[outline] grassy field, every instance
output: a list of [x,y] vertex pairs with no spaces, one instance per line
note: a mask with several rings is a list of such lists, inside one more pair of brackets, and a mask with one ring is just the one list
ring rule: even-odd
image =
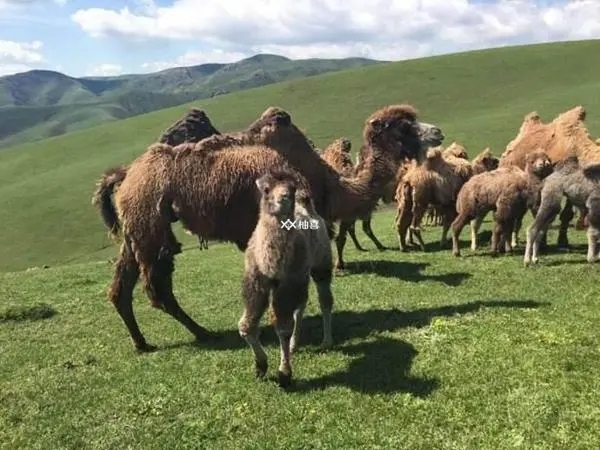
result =
[[[429,246],[427,253],[378,252],[359,230],[359,238],[370,251],[358,253],[349,241],[346,254],[348,273],[335,278],[334,350],[320,352],[321,325],[313,286],[301,347],[293,361],[296,386],[284,394],[273,381],[259,382],[254,379],[251,353],[237,333],[241,307],[242,254],[229,244],[211,244],[208,250],[198,251],[196,241],[178,232],[186,250],[176,259],[175,292],[184,308],[203,325],[220,333],[218,342],[197,347],[188,332],[170,317],[151,308],[140,286],[136,291],[135,308],[143,333],[160,351],[137,356],[124,326],[106,297],[116,251],[90,202],[95,181],[106,167],[130,161],[191,105],[185,105],[10,149],[0,153],[0,299],[0,449],[94,448],[353,449],[365,448],[408,449],[596,449],[600,442],[600,346],[597,339],[598,307],[598,266],[585,263],[585,233],[571,230],[572,252],[544,254],[540,267],[523,269],[522,254],[493,258],[484,251],[474,255],[467,248],[468,230],[463,231],[463,257],[455,258],[435,245],[441,229],[429,227],[423,235]],[[600,40],[484,51],[375,66],[255,89],[194,104],[206,109],[218,129],[225,131],[245,127],[269,105],[283,106],[320,147],[343,134],[358,148],[364,117],[382,105],[407,101],[420,108],[424,120],[440,125],[449,139],[463,142],[472,156],[488,144],[498,155],[518,130],[524,114],[537,109],[545,120],[579,103],[587,108],[590,133],[600,136],[600,61],[588,58],[600,49]],[[385,245],[396,246],[392,211],[381,211],[374,217],[374,230]],[[273,376],[278,362],[278,347],[271,328],[263,332]],[[548,242],[556,243],[556,230],[552,230]]]
[[[5,300],[0,310],[0,447],[8,449],[128,448],[287,449],[509,449],[594,449],[600,441],[600,347],[597,340],[598,304],[597,266],[587,265],[582,247],[570,254],[548,254],[540,267],[524,270],[520,256],[491,258],[483,253],[454,259],[449,251],[403,254],[392,250],[379,253],[363,238],[369,252],[348,251],[348,274],[335,278],[334,349],[324,354],[318,350],[322,329],[313,285],[301,346],[293,361],[297,385],[287,394],[279,389],[274,380],[255,381],[251,352],[236,332],[241,310],[240,290],[242,255],[230,245],[213,245],[203,252],[189,246],[178,259],[174,285],[182,306],[202,324],[221,334],[219,342],[196,347],[187,331],[167,315],[151,308],[140,288],[136,293],[135,307],[142,331],[160,350],[152,354],[136,355],[122,322],[104,295],[112,270],[106,261],[0,275],[0,296]],[[392,214],[383,212],[375,219],[375,231],[387,245],[393,245]],[[270,361],[269,377],[274,377],[278,361],[278,346],[271,327],[262,332]],[[440,229],[430,229],[425,236],[427,243],[437,239]]]

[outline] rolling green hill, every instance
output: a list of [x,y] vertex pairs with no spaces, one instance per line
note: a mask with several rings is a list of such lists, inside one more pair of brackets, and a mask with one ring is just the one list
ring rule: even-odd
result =
[[588,127],[594,136],[600,135],[600,60],[588,56],[600,52],[600,41],[585,41],[488,50],[365,67],[276,84],[167,109],[8,149],[0,153],[0,221],[2,225],[0,270],[16,270],[35,265],[82,262],[114,255],[117,248],[106,238],[106,232],[90,201],[95,182],[106,168],[115,164],[129,162],[138,155],[191,106],[205,108],[218,130],[225,131],[245,127],[270,105],[277,105],[286,109],[317,145],[322,146],[341,135],[349,137],[357,149],[365,116],[383,105],[407,101],[420,109],[423,119],[440,125],[450,141],[455,139],[465,144],[471,155],[488,145],[498,154],[516,133],[526,113],[537,109],[545,120],[577,104],[583,104],[588,110]]
[[273,83],[335,71],[374,64],[378,61],[363,58],[291,60],[277,55],[260,54],[231,64],[205,64],[197,66],[174,68],[155,73],[112,77],[94,77],[74,78],[54,71],[36,70],[0,78],[0,147],[61,135],[70,131],[82,129],[98,124],[137,115],[199,99],[206,98]]

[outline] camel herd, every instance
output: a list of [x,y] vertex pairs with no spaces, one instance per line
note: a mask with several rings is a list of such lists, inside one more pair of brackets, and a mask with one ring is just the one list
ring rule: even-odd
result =
[[[137,351],[153,351],[155,347],[147,342],[136,321],[132,305],[134,288],[140,276],[152,306],[170,314],[201,341],[215,336],[191,318],[179,305],[173,293],[172,278],[175,257],[182,249],[171,228],[178,220],[189,234],[197,235],[202,249],[208,240],[231,242],[246,254],[243,285],[244,313],[238,325],[240,333],[254,353],[257,376],[264,376],[267,368],[266,356],[258,338],[258,325],[267,308],[281,344],[280,385],[288,385],[291,380],[290,356],[296,345],[311,278],[316,285],[323,322],[323,348],[331,347],[332,278],[334,269],[344,270],[343,250],[349,234],[358,250],[363,250],[355,235],[355,221],[361,220],[363,230],[380,250],[386,249],[372,232],[371,221],[379,201],[398,204],[395,226],[401,251],[407,251],[414,246],[425,250],[420,228],[423,220],[442,225],[441,247],[446,245],[448,232],[452,231],[452,252],[459,257],[459,235],[468,221],[471,227],[471,249],[477,249],[477,232],[486,214],[493,210],[495,224],[490,248],[494,254],[514,250],[524,215],[529,211],[536,217],[527,234],[524,264],[537,263],[539,247],[551,222],[560,213],[559,245],[567,245],[567,230],[576,208],[581,212],[578,228],[588,227],[588,261],[597,260],[596,241],[600,233],[600,141],[593,141],[584,125],[585,111],[580,105],[557,116],[551,123],[543,123],[537,113],[527,114],[516,138],[510,142],[500,158],[494,157],[488,147],[470,162],[465,147],[456,142],[443,149],[444,134],[438,126],[421,121],[412,105],[388,105],[366,118],[356,164],[350,156],[351,144],[347,138],[338,138],[322,152],[294,123],[288,112],[271,106],[244,131],[222,134],[214,127],[204,110],[192,109],[128,166],[107,169],[98,184],[92,200],[113,236],[121,235],[122,243],[108,295],[127,328]],[[282,229],[281,222],[306,218],[321,224],[317,229]],[[330,241],[334,238],[338,255],[334,263]],[[561,213],[562,197],[568,199]],[[336,236],[334,223],[340,224]]]

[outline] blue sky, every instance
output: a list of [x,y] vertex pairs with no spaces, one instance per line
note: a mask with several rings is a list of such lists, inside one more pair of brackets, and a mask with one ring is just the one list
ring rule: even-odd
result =
[[600,0],[369,0],[199,0],[0,0],[0,75],[40,68],[56,70],[75,76],[150,72],[170,67],[191,65],[209,62],[232,62],[259,52],[276,53],[293,58],[362,56],[388,60],[396,60],[493,46],[578,39],[600,38]]

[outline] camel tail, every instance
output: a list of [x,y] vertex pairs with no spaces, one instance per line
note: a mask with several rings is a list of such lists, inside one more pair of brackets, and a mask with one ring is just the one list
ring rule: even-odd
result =
[[120,225],[118,215],[112,199],[112,195],[116,185],[120,183],[124,180],[127,173],[127,167],[115,167],[105,171],[98,183],[92,198],[92,204],[98,209],[103,221],[109,230],[109,232],[112,236],[116,236],[120,230]]

